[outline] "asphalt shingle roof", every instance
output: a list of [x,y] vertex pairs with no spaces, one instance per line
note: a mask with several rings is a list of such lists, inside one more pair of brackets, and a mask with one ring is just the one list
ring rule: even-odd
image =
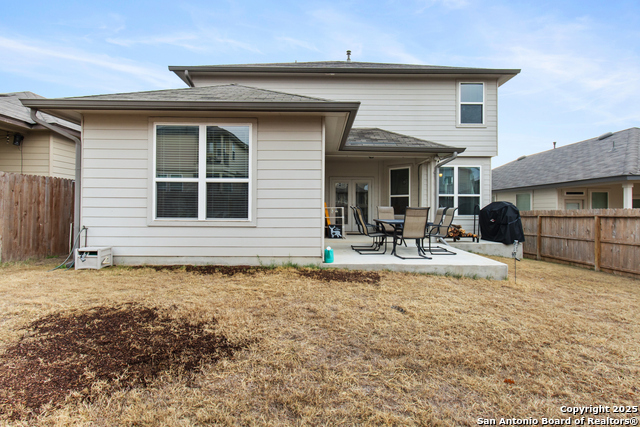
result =
[[462,151],[465,150],[433,142],[377,128],[352,128],[350,132],[345,145],[345,149],[400,149],[420,151],[421,150],[434,152],[440,150],[443,152]]
[[187,69],[192,70],[221,70],[230,69],[239,70],[244,69],[248,71],[255,69],[264,69],[319,70],[341,69],[344,70],[377,70],[382,71],[386,70],[390,71],[399,70],[421,72],[438,71],[442,71],[446,72],[451,71],[455,72],[460,71],[472,72],[505,73],[519,72],[521,70],[511,70],[465,67],[439,66],[433,65],[411,64],[383,63],[348,61],[316,61],[312,62],[261,63],[249,64],[226,64],[191,66],[170,66],[169,70],[176,71]]
[[331,102],[326,99],[297,95],[234,84],[189,88],[139,92],[109,94],[67,98],[60,99],[67,100],[124,101],[200,101],[213,102],[217,101],[224,102]]
[[453,67],[426,65],[410,64],[384,63],[361,62],[351,61],[315,61],[313,62],[298,62],[276,63],[235,64],[224,64],[204,66],[203,67],[221,68],[232,67],[257,68],[266,67],[278,68],[282,67],[295,68],[362,68],[369,69],[373,68],[406,69],[442,69],[459,68]]
[[632,128],[620,131],[600,140],[598,137],[532,155],[524,156],[520,159],[496,168],[492,170],[492,185],[493,191],[549,185],[561,183],[616,177],[640,175],[640,128]]
[[[30,118],[30,109],[24,106],[20,101],[20,99],[46,99],[43,97],[31,92],[26,91],[24,92],[4,93],[0,95],[0,115],[24,122],[25,125],[30,127],[37,124]],[[38,117],[51,124],[56,124],[71,129],[79,131],[80,127],[77,125],[62,119],[60,119],[45,113],[39,112]]]

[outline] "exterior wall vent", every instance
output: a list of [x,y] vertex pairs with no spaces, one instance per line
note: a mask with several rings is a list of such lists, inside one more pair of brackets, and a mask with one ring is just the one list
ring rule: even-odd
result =
[[585,195],[585,191],[565,191],[565,196],[583,196]]

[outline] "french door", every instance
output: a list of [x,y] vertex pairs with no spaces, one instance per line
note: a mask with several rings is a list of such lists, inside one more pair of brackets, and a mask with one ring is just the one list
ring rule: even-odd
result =
[[372,180],[365,178],[350,178],[346,179],[340,178],[330,178],[331,194],[330,200],[331,206],[344,208],[344,226],[343,228],[345,232],[358,232],[357,226],[354,222],[353,214],[349,206],[358,206],[362,211],[365,222],[371,222],[372,217],[371,200],[371,186]]

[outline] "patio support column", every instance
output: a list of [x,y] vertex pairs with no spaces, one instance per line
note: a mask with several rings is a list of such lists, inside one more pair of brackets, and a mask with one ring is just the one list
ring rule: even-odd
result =
[[632,183],[624,183],[622,184],[623,192],[623,208],[627,209],[631,209],[633,206],[633,188],[634,184]]

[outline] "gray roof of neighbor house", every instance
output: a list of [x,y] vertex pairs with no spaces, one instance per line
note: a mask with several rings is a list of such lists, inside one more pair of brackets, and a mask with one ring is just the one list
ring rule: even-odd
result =
[[640,180],[640,128],[636,127],[609,134],[535,154],[522,157],[516,160],[492,170],[492,190],[497,191],[524,188],[594,183],[616,180]]
[[[44,99],[46,98],[31,92],[26,91],[22,92],[4,93],[0,94],[0,123],[2,122],[27,129],[37,128],[39,126],[34,122],[30,116],[30,110],[21,103],[20,99]],[[39,118],[43,119],[46,123],[57,125],[75,131],[80,131],[80,127],[76,124],[44,113],[40,113]]]
[[313,62],[266,63],[193,66],[169,66],[169,70],[174,72],[186,83],[193,87],[190,77],[190,73],[299,73],[306,74],[310,73],[361,74],[412,74],[416,75],[437,74],[462,75],[474,74],[483,75],[499,75],[499,85],[504,83],[519,73],[521,69],[501,69],[441,66],[412,64],[376,63],[349,61],[319,61]]
[[347,139],[344,150],[349,151],[388,151],[392,148],[392,151],[434,153],[444,153],[463,152],[466,148],[453,147],[405,135],[376,128],[352,128]]

